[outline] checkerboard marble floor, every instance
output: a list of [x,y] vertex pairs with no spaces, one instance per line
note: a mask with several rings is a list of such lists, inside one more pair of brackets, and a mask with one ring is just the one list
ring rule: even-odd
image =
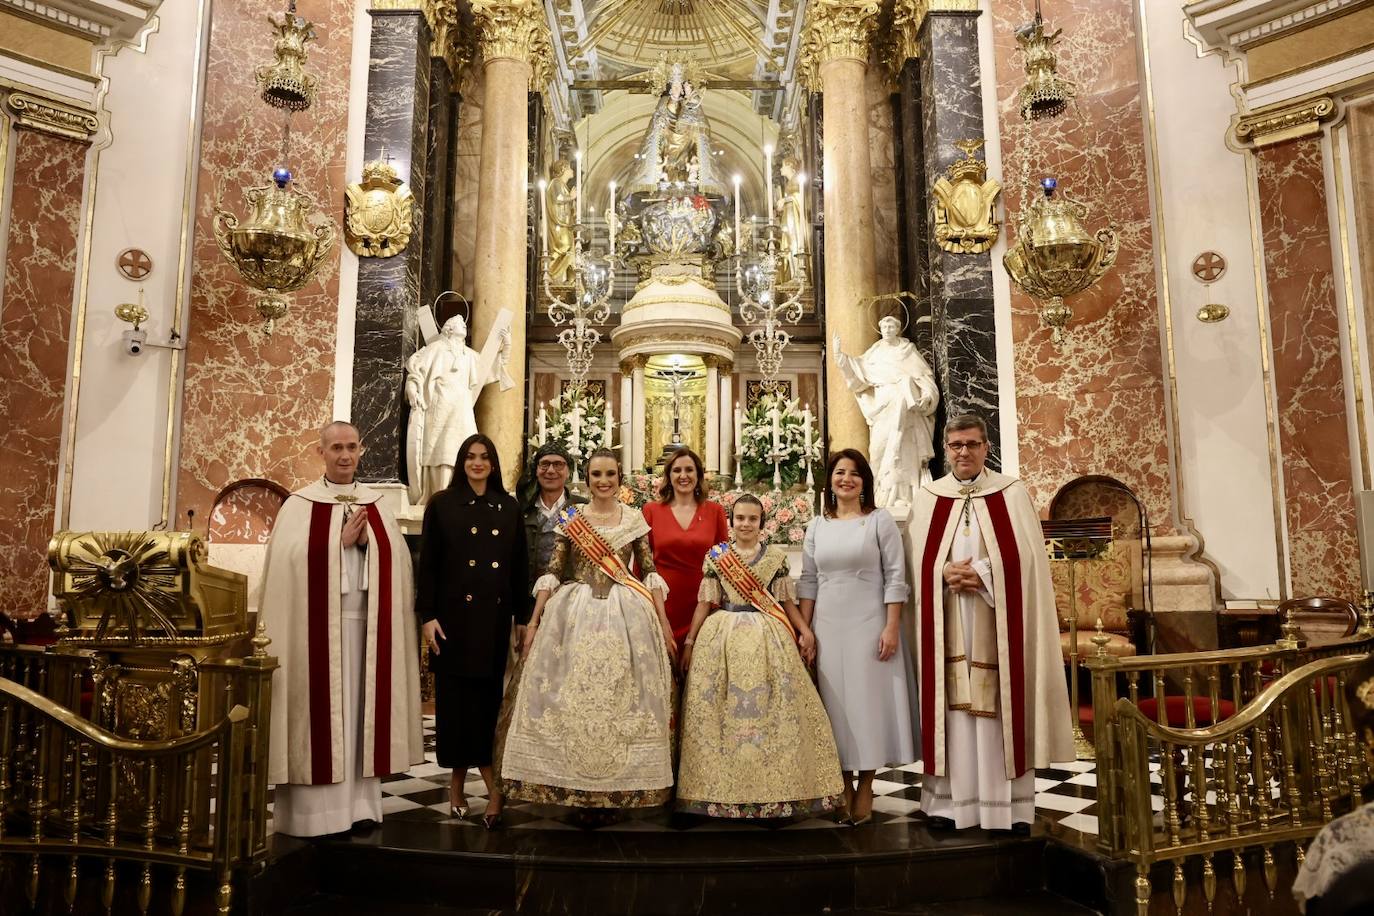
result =
[[[466,787],[470,813],[466,819],[450,818],[448,796],[449,770],[435,764],[433,715],[424,716],[426,763],[410,768],[409,772],[383,779],[383,813],[388,819],[442,821],[456,826],[482,830],[481,818],[486,806],[486,788],[475,768],[469,771]],[[1094,762],[1070,762],[1053,768],[1037,770],[1035,782],[1037,819],[1089,836],[1098,834],[1097,781]],[[626,811],[616,821],[594,829],[606,831],[747,831],[833,829],[841,827],[833,817],[817,817],[775,821],[733,820],[674,815],[664,808]],[[921,779],[919,763],[901,767],[879,771],[875,776],[873,823],[881,825],[919,822]],[[504,806],[503,828],[518,830],[587,830],[567,808],[513,801]],[[1154,811],[1163,809],[1157,763],[1151,763]]]

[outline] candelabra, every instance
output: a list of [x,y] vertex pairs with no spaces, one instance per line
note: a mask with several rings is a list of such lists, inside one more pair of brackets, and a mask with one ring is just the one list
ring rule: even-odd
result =
[[740,317],[747,324],[758,325],[745,336],[755,350],[760,372],[767,390],[774,390],[783,352],[792,339],[782,324],[797,324],[803,316],[802,296],[805,290],[804,270],[791,269],[785,273],[789,278],[785,283],[779,280],[782,258],[792,258],[792,252],[784,247],[781,228],[775,224],[772,211],[771,146],[765,149],[768,183],[768,221],[760,240],[754,244],[752,253],[747,253],[741,237],[740,176],[735,176],[736,287],[740,300]]

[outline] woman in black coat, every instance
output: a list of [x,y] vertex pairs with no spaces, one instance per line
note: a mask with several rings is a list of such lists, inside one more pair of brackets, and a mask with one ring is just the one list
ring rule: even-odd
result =
[[452,816],[465,817],[468,811],[464,787],[468,767],[477,765],[488,790],[488,803],[484,820],[489,829],[498,823],[503,800],[492,774],[493,739],[500,705],[512,622],[523,627],[528,604],[524,599],[527,557],[524,529],[517,501],[504,490],[497,451],[488,436],[477,434],[467,438],[459,449],[451,486],[431,498],[424,513],[416,605],[435,678],[437,763],[452,769],[450,792]]

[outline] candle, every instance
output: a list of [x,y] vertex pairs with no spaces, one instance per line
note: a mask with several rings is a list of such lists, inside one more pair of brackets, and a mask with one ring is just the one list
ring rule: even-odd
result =
[[736,400],[734,408],[734,438],[737,454],[742,454],[744,446],[743,435],[743,414],[741,410],[740,403]]
[[737,255],[742,250],[741,231],[741,208],[740,191],[742,178],[738,174],[733,177],[734,191],[734,206],[735,246]]
[[580,227],[582,221],[582,216],[583,196],[582,191],[583,187],[582,180],[582,154],[580,150],[575,153],[576,169],[575,181],[576,221]]
[[805,453],[805,458],[809,463],[812,447],[812,415],[808,404],[803,410],[804,441]]
[[540,402],[538,417],[538,433],[539,445],[543,445],[547,440],[546,408],[545,402]]
[[582,409],[579,403],[572,409],[570,417],[571,435],[571,440],[570,451],[575,455],[580,451],[581,439],[581,415]]
[[[615,209],[616,201],[616,182],[612,180],[609,184],[610,208],[608,217],[609,221],[609,243],[610,255],[614,257],[615,249],[616,226],[617,220]],[[607,416],[609,416],[609,404]]]
[[764,179],[767,180],[768,190],[768,194],[764,199],[768,204],[768,225],[772,225],[772,147],[768,146],[764,148]]
[[776,462],[780,454],[780,412],[775,404],[770,410],[772,430],[771,429],[773,455]]
[[613,424],[614,422],[612,408],[608,398],[604,418],[604,438],[603,447],[610,448],[613,446]]

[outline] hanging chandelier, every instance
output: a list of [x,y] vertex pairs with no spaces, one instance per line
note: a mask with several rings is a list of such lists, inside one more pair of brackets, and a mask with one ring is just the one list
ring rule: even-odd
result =
[[1075,94],[1075,84],[1057,74],[1057,56],[1052,48],[1062,33],[1062,28],[1046,35],[1040,0],[1036,0],[1034,21],[1017,30],[1016,37],[1025,56],[1026,83],[1020,88],[1019,101],[1021,116],[1028,121],[1057,117],[1064,112]]

